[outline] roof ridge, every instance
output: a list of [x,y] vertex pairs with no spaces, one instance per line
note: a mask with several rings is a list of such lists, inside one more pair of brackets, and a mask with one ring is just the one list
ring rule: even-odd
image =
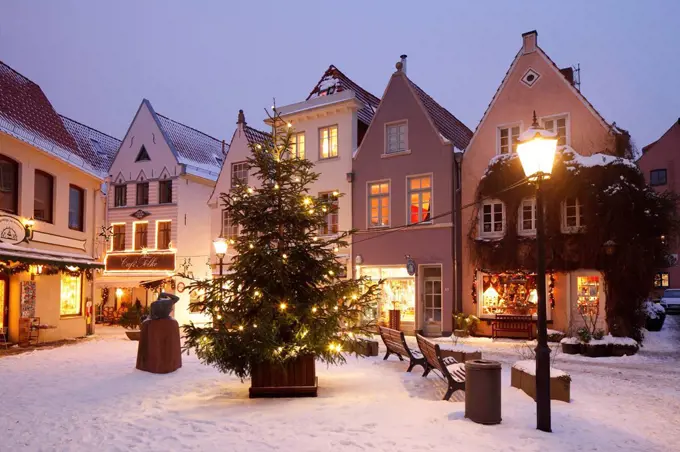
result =
[[426,96],[435,104],[440,108],[453,117],[453,118],[457,122],[472,132],[467,126],[452,113],[445,107],[443,106],[424,90],[420,87],[407,76],[404,74],[407,80],[412,84]]
[[122,140],[118,138],[114,137],[114,136],[95,128],[87,125],[79,121],[73,119],[62,114],[58,113],[57,114],[62,118],[71,121],[89,129],[99,133],[113,139],[117,141],[122,142]]
[[39,85],[15,69],[6,63],[4,61],[0,60],[0,64],[4,66],[22,78],[26,81],[39,87],[41,85]]
[[170,118],[160,113],[156,112],[155,112],[157,116],[162,117],[162,118],[167,120],[184,127],[188,128],[209,138],[220,143],[223,141],[208,134],[191,126],[187,125],[176,120]]

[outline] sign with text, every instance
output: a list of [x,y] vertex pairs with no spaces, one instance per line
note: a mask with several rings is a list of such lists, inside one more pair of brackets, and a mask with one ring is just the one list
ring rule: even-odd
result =
[[108,254],[106,257],[106,264],[105,271],[175,271],[175,253],[158,253],[150,252],[146,253],[138,252],[140,253]]
[[0,215],[0,241],[14,245],[26,241],[27,235],[26,229],[21,221],[16,217],[8,215]]

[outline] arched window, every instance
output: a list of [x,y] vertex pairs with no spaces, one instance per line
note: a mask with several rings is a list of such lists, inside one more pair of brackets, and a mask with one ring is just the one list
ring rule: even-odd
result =
[[14,160],[4,155],[0,155],[0,210],[16,214],[18,213],[18,194],[19,164]]
[[34,193],[34,219],[52,223],[53,223],[53,204],[54,178],[49,174],[40,170],[35,170]]

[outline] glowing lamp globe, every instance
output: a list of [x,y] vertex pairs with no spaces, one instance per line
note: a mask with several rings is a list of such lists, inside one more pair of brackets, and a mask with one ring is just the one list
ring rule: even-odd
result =
[[554,132],[539,127],[534,118],[534,124],[519,136],[520,142],[517,147],[517,153],[519,157],[524,171],[527,178],[531,180],[535,180],[539,178],[549,178],[552,171],[558,141]]
[[227,240],[222,237],[218,237],[213,243],[215,251],[215,254],[219,257],[224,257],[226,254],[228,248],[228,244]]

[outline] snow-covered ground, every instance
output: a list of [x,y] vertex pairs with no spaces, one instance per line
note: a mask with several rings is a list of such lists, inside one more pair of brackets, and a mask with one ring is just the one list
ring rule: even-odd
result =
[[0,451],[164,451],[205,450],[251,451],[457,451],[503,450],[512,451],[663,451],[680,450],[680,317],[668,317],[662,333],[650,333],[646,346],[634,357],[595,359],[564,355],[558,355],[555,366],[572,374],[572,403],[553,402],[553,434],[535,431],[535,402],[523,393],[509,386],[509,368],[518,358],[516,341],[468,340],[469,344],[482,349],[485,358],[498,359],[503,363],[502,424],[483,427],[464,418],[464,395],[458,391],[449,402],[440,400],[446,387],[434,374],[422,379],[418,367],[411,375],[404,372],[406,365],[392,358],[348,359],[347,366],[328,368],[318,365],[319,397],[315,399],[247,399],[248,384],[199,364],[195,357],[183,355],[184,367],[170,375],[154,375],[135,370],[136,343],[125,340],[122,330],[101,329],[98,337],[75,345],[0,358]]

